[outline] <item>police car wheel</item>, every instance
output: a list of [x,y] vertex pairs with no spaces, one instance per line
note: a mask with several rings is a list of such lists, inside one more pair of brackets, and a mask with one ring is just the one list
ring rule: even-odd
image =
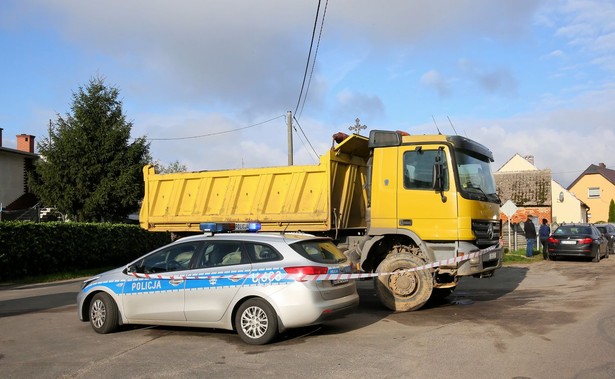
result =
[[246,301],[239,307],[235,317],[235,327],[238,334],[243,341],[249,344],[258,345],[266,344],[272,341],[278,335],[278,326],[277,315],[274,309],[265,300],[254,298]]
[[111,296],[103,292],[98,292],[92,299],[89,309],[89,316],[90,322],[94,330],[98,333],[104,334],[114,332],[119,326],[118,311],[117,306]]

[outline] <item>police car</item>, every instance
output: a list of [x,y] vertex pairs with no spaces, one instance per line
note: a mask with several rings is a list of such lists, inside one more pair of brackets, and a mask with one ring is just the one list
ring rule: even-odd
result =
[[[303,234],[226,233],[236,228],[235,224],[200,224],[206,234],[183,238],[150,253],[124,266],[95,276],[84,281],[77,299],[80,321],[89,321],[96,332],[105,334],[116,331],[121,325],[132,324],[218,328],[237,331],[242,340],[250,344],[265,344],[271,342],[284,329],[312,325],[343,316],[353,311],[359,301],[354,280],[346,280],[342,274],[351,272],[350,263],[330,239]],[[253,232],[261,227],[258,223],[250,223],[247,228]]]

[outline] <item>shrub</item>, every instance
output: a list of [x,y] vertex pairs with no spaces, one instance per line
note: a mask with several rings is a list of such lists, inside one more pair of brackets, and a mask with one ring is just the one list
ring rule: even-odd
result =
[[43,223],[8,221],[0,223],[0,280],[18,279],[27,276],[51,274],[71,270],[88,269],[122,265],[154,249],[171,242],[171,233],[148,232],[136,225],[101,223],[51,222]]

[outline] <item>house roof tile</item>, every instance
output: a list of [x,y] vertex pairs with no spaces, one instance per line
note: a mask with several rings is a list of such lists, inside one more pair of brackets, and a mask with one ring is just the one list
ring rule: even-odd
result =
[[591,164],[586,170],[569,185],[567,189],[569,190],[582,178],[586,175],[597,174],[602,176],[614,185],[615,185],[615,170],[609,169],[603,165],[599,165]]
[[552,204],[551,195],[551,170],[532,170],[530,171],[504,172],[498,172],[494,173],[497,187],[497,193],[503,203],[509,199],[518,206],[549,206]]

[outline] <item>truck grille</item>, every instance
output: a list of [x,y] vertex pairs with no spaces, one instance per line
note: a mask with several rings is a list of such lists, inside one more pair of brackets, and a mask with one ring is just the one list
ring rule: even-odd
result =
[[476,237],[475,244],[480,248],[485,248],[493,245],[498,243],[500,238],[500,221],[480,220],[472,220],[472,230]]

